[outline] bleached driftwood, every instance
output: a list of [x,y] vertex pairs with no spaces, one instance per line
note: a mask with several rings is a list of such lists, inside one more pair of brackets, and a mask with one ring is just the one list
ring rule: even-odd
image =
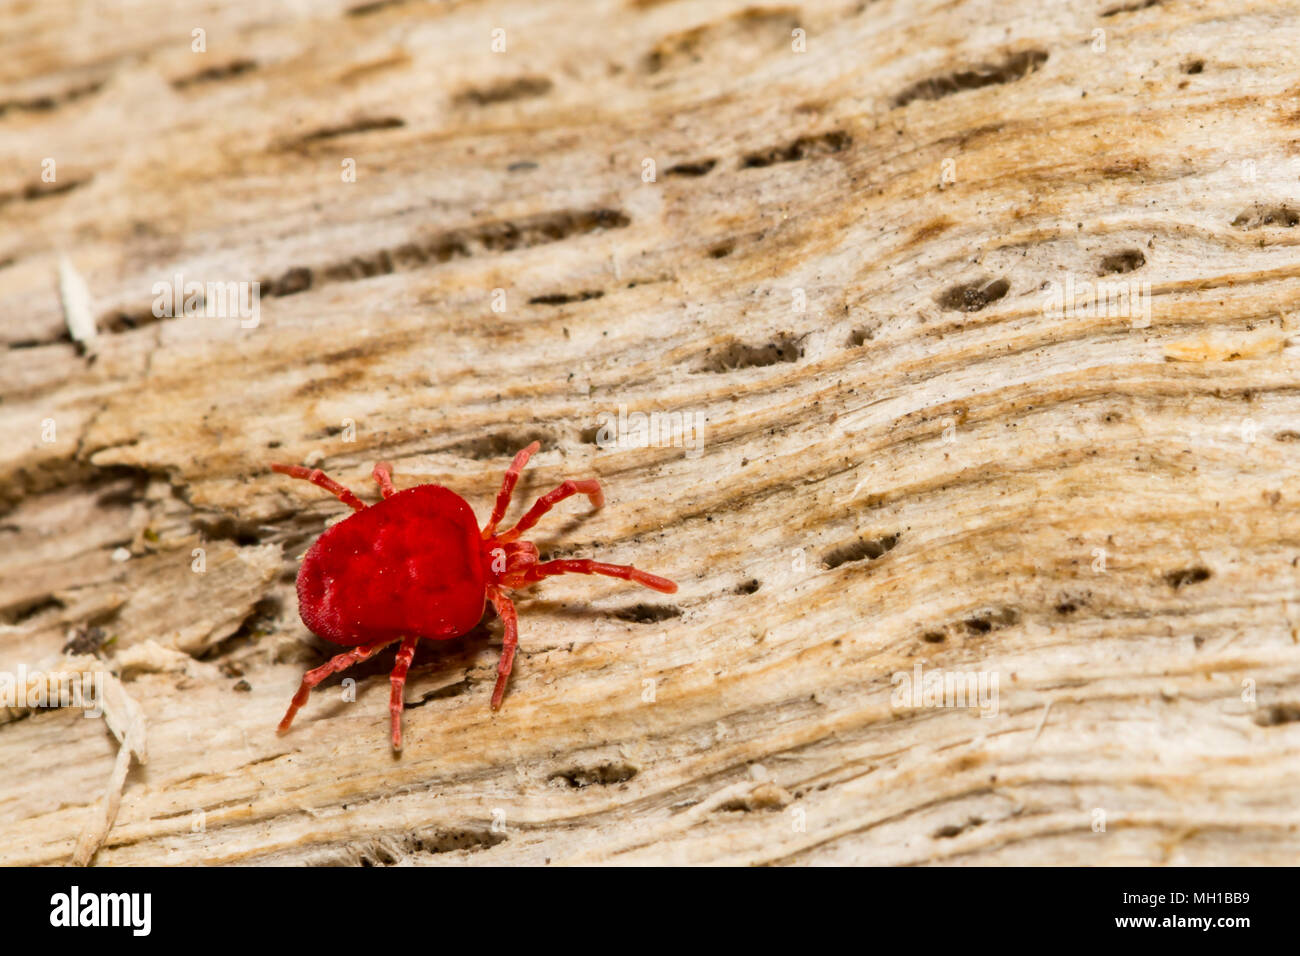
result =
[[[399,862],[976,863],[1294,863],[1300,846],[1300,647],[1297,643],[1300,428],[1295,336],[1300,271],[1295,4],[918,3],[382,3],[135,4],[131,17],[52,0],[0,6],[0,444],[0,670],[91,652],[120,678],[148,724],[148,765],[132,767],[97,863]],[[487,710],[500,633],[493,618],[464,640],[422,647],[407,688],[406,751],[394,758],[386,736],[389,653],[357,669],[355,704],[336,680],[316,692],[287,737],[272,732],[302,672],[331,653],[297,621],[295,558],[345,508],[319,490],[269,473],[269,460],[313,461],[369,499],[371,463],[393,460],[398,484],[449,484],[485,515],[509,455],[535,437],[544,447],[520,487],[529,500],[566,477],[600,476],[609,504],[596,514],[571,501],[542,527],[544,552],[636,563],[681,583],[671,599],[602,579],[558,578],[519,598],[523,648],[503,711]],[[65,863],[96,812],[120,746],[103,721],[37,707],[0,724],[0,863]],[[600,428],[641,411],[702,422],[700,446],[604,447]],[[97,334],[92,355],[71,343],[57,281],[63,256],[84,280]],[[984,679],[984,708],[903,696],[917,671]],[[153,314],[177,275],[204,288],[218,315]],[[215,295],[258,281],[260,307]]]

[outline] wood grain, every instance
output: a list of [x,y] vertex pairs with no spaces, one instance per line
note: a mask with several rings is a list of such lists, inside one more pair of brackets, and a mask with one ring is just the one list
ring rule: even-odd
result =
[[[1295,3],[605,2],[135,3],[129,15],[63,0],[9,1],[0,11],[0,667],[57,670],[69,654],[93,653],[145,715],[149,762],[132,765],[97,865],[293,863],[1162,864],[1295,863],[1300,847],[1299,384],[1295,338],[1300,276],[1300,83],[1293,67],[1300,26]],[[491,615],[465,639],[420,648],[406,693],[406,751],[394,758],[386,737],[389,651],[355,670],[355,704],[336,680],[317,690],[286,737],[272,732],[302,672],[331,653],[299,623],[293,585],[298,556],[346,508],[319,490],[268,472],[270,460],[312,461],[371,501],[373,461],[392,460],[398,485],[446,483],[485,515],[511,453],[536,438],[543,447],[520,486],[528,501],[568,477],[599,476],[609,503],[594,513],[575,498],[538,529],[543,554],[634,562],[682,585],[671,598],[599,578],[557,578],[519,596],[522,649],[503,711],[488,712],[501,626]],[[98,810],[119,749],[111,728],[73,708],[13,708],[0,726],[0,863],[65,863]],[[256,328],[231,315],[154,316],[155,284],[260,282]],[[620,411],[701,416],[702,446],[601,447],[600,416]],[[997,679],[996,714],[897,697],[917,668]],[[58,291],[61,255],[85,278],[99,330],[92,353],[70,341]],[[1098,283],[1134,283],[1136,310],[1080,298]]]

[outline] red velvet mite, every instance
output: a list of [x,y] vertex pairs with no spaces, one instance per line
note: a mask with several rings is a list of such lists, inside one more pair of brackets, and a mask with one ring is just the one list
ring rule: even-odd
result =
[[392,483],[391,466],[381,461],[372,470],[383,499],[369,506],[320,470],[272,463],[271,470],[314,483],[332,493],[356,512],[325,531],[305,554],[297,578],[300,618],[311,631],[329,642],[353,648],[305,674],[277,731],[286,732],[314,685],[400,640],[392,675],[390,705],[393,748],[400,750],[404,683],[419,639],[444,640],[465,634],[478,623],[489,600],[504,623],[504,641],[490,707],[496,711],[501,705],[517,645],[517,613],[506,593],[560,573],[598,574],[629,580],[664,593],[675,593],[676,583],[633,567],[583,559],[540,561],[536,545],[519,539],[558,502],[581,493],[598,509],[604,501],[598,480],[568,480],[538,499],[511,530],[497,532],[521,471],[540,443],[534,442],[517,454],[504,476],[490,519],[481,531],[469,503],[444,486],[424,484],[398,492]]

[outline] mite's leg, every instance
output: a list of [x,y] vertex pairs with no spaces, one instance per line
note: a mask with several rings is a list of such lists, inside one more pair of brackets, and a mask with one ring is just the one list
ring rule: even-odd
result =
[[325,664],[308,672],[304,675],[299,689],[294,696],[288,709],[278,727],[277,733],[283,733],[288,730],[296,713],[306,702],[312,689],[328,677],[372,656],[379,650],[394,642],[389,640],[367,645],[362,645],[342,654],[337,655]]
[[488,590],[488,597],[503,623],[504,629],[504,637],[502,651],[498,666],[498,675],[491,701],[491,709],[495,711],[500,708],[511,671],[518,640],[516,611],[514,605],[504,593],[494,587]]
[[396,663],[391,674],[391,688],[390,706],[393,750],[402,750],[401,727],[401,720],[403,708],[403,688],[419,637],[408,637],[403,639],[396,656]]
[[392,482],[392,465],[387,462],[377,462],[374,466],[372,474],[373,478],[379,486],[384,499],[398,493]]
[[563,559],[539,563],[529,568],[518,577],[507,582],[508,586],[515,587],[525,585],[550,576],[569,573],[593,574],[613,577],[631,581],[664,593],[675,593],[678,587],[673,581],[641,570],[631,566],[610,564],[586,559]]
[[482,538],[486,540],[493,535],[497,526],[504,516],[507,509],[520,474],[529,459],[540,447],[539,442],[535,441],[518,453],[504,475],[489,521],[482,531]]
[[499,541],[507,542],[512,541],[531,528],[552,508],[561,501],[576,494],[588,495],[593,508],[601,508],[605,502],[599,482],[593,478],[585,480],[567,480],[556,488],[539,498],[514,527],[498,536]]
[[329,491],[355,511],[363,510],[365,506],[352,492],[327,476],[320,469],[310,469],[302,466],[273,463],[270,466],[273,471],[295,478],[308,481]]

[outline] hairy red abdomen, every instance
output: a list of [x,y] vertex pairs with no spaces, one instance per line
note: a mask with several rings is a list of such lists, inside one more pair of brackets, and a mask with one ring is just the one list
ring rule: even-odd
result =
[[460,636],[475,627],[484,613],[486,586],[478,524],[470,506],[459,495],[440,485],[421,485],[396,493],[330,527],[305,554],[297,579],[300,614],[305,626],[322,638],[341,645],[360,645],[412,636],[436,639]]

